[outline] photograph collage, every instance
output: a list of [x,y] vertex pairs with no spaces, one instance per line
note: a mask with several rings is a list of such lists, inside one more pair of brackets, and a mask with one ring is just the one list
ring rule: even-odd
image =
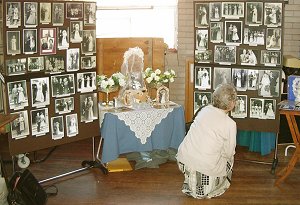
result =
[[[91,123],[98,119],[97,103],[96,68],[96,2],[61,2],[57,1],[51,2],[6,2],[3,8],[4,15],[3,26],[6,37],[6,49],[2,55],[6,55],[3,68],[5,76],[18,76],[18,81],[7,80],[7,89],[8,107],[11,113],[17,114],[18,118],[11,123],[11,135],[13,139],[19,139],[31,136],[36,137],[50,135],[54,141],[66,137],[73,137],[79,134],[80,123]],[[34,73],[34,78],[30,77]],[[15,79],[10,77],[7,79]]]
[[[195,59],[194,70],[194,114],[201,107],[211,103],[213,90],[219,85],[223,83],[233,83],[238,91],[238,95],[235,108],[230,114],[233,118],[275,119],[276,113],[276,98],[280,98],[281,86],[282,46],[282,30],[283,16],[282,3],[274,1],[274,2],[253,1],[241,2],[236,1],[220,2],[212,1],[214,2],[194,2],[194,20],[195,32],[194,45],[195,51],[194,55]],[[247,95],[251,92],[251,98]]]

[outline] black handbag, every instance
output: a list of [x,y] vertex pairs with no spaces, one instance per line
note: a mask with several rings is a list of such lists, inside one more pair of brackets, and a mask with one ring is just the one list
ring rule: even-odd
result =
[[47,201],[47,193],[39,183],[38,181],[31,172],[27,169],[25,169],[25,170],[21,172],[19,171],[15,172],[9,181],[7,187],[8,185],[8,195],[7,199],[9,204],[12,205],[45,205]]

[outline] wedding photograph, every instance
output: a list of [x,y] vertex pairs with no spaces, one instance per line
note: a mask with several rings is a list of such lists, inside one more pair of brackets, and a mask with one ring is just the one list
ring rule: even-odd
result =
[[64,23],[64,3],[54,3],[53,1],[52,6],[52,22],[53,26],[62,26]]
[[70,137],[76,136],[78,133],[78,122],[77,113],[75,114],[66,115],[66,122],[67,136]]
[[247,95],[237,95],[235,106],[233,110],[231,112],[231,116],[234,118],[246,118],[247,116],[247,108],[248,110],[247,103]]
[[64,62],[65,57],[64,56],[56,55],[54,56],[45,56],[45,72],[48,73],[52,74],[57,73],[65,72],[65,60]]
[[247,80],[247,84],[248,90],[257,90],[258,84],[259,74],[258,70],[256,70],[248,69],[247,75],[248,74]]
[[97,93],[90,93],[88,94],[80,95],[80,114],[81,112],[80,120],[81,122],[85,122],[86,123],[91,122],[97,119],[98,119],[97,102]]
[[85,57],[81,57],[81,69],[89,69],[96,68],[96,56],[83,56]]
[[32,136],[34,136],[39,137],[37,136],[42,136],[49,132],[49,121],[48,108],[43,108],[39,109],[31,110],[31,130]]
[[40,28],[40,55],[56,54],[56,28]]
[[261,53],[261,64],[264,64],[266,66],[277,66],[281,65],[281,51],[274,51],[266,50],[262,50]]
[[28,57],[27,64],[28,71],[31,72],[43,71],[44,69],[44,57],[42,56],[38,57]]
[[222,84],[231,83],[231,68],[220,67],[216,67],[215,66],[214,71],[213,89],[215,89],[219,86],[218,85]]
[[259,52],[259,50],[253,49],[249,49],[249,47],[245,48],[239,48],[238,53],[239,58],[238,59],[238,63],[241,65],[246,65],[253,66],[257,65],[260,61],[257,59],[260,57]]
[[263,110],[263,117],[261,118],[266,119],[275,119],[276,109],[276,100],[274,99],[264,99]]
[[195,88],[201,90],[211,89],[211,67],[209,67],[195,66],[194,77],[195,75]]
[[238,92],[239,91],[246,91],[247,89],[247,69],[233,68],[232,71],[232,82],[236,88]]
[[52,97],[58,97],[69,96],[75,94],[75,89],[74,74],[66,74],[62,75],[59,75],[51,76],[51,83]]
[[57,35],[58,43],[58,48],[59,50],[68,49],[69,47],[69,27],[58,27],[57,29],[58,37]]
[[264,99],[258,98],[250,98],[250,118],[253,118],[262,119],[263,115],[263,103]]
[[214,60],[215,63],[224,64],[228,64],[228,65],[232,64],[236,64],[236,46],[229,46],[215,45]]
[[277,97],[279,96],[280,88],[279,90],[280,78],[279,80],[280,75],[280,71],[278,70],[259,70],[259,75],[258,94],[259,96],[268,97]]
[[81,3],[75,3],[67,2],[66,5],[66,18],[69,19],[79,19],[83,18],[83,4]]
[[87,72],[83,73],[77,73],[77,91],[82,93],[94,91],[97,89],[96,84],[96,72]]
[[224,34],[223,36],[224,31],[223,26],[223,22],[211,22],[210,25],[210,41],[214,43],[220,43],[224,41]]
[[86,55],[91,55],[95,53],[96,51],[96,34],[95,30],[83,30],[83,39],[81,45],[81,52]]
[[209,104],[211,104],[212,100],[212,93],[210,92],[205,92],[195,91],[194,94],[194,114],[196,113],[199,108],[205,106]]
[[74,97],[68,97],[64,98],[61,98],[55,99],[55,113],[61,114],[68,113],[74,110]]
[[9,104],[9,108],[13,110],[18,110],[28,106],[28,98],[27,89],[26,80],[20,80],[22,81],[8,82],[7,84],[8,94]]
[[196,29],[196,44],[195,46],[196,50],[207,50],[208,48],[208,31],[207,29],[203,30],[198,29],[197,31]]
[[96,3],[84,3],[84,25],[95,25],[96,21]]
[[195,27],[206,28],[208,27],[209,17],[209,4],[207,3],[196,3],[195,6]]
[[45,77],[41,78],[34,78],[30,80],[31,84],[31,97],[32,107],[45,107],[45,106],[50,104],[50,94],[49,79],[48,77]]
[[38,3],[36,2],[24,2],[24,27],[36,27],[38,24]]
[[82,38],[83,22],[81,21],[71,21],[70,24],[70,41],[73,43],[78,43],[82,42]]
[[277,27],[282,25],[282,3],[271,3],[267,2],[265,3],[264,12],[264,24],[269,27]]
[[80,66],[80,49],[78,48],[70,48],[72,49],[68,49],[66,54],[67,60],[67,66],[66,71],[69,72],[78,71]]
[[40,5],[40,21],[38,21],[42,24],[50,24],[51,22],[52,16],[51,18],[52,11],[51,7],[51,3],[41,2]]
[[195,50],[195,62],[200,63],[211,63],[213,61],[212,56],[213,56],[212,54],[212,50],[204,50],[206,51],[200,50]]
[[15,114],[18,116],[15,120],[10,123],[11,135],[12,139],[16,139],[14,140],[25,138],[30,134],[29,127],[28,114],[27,110],[22,110],[24,111],[14,112],[10,114]]
[[248,27],[244,29],[244,34],[243,43],[251,46],[262,45],[266,44],[265,43],[265,30],[264,28],[256,27]]
[[266,34],[266,49],[269,50],[281,50],[281,28],[268,28]]
[[22,75],[26,73],[26,65],[27,63],[26,58],[18,58],[16,59],[9,59],[5,60],[6,69],[7,73],[7,75],[11,76],[16,75]]
[[55,140],[62,139],[64,136],[64,125],[63,116],[58,116],[56,117],[51,117],[51,129],[52,139]]
[[23,53],[26,54],[32,54],[37,53],[37,29],[23,29]]
[[264,9],[263,6],[263,2],[246,2],[246,17],[245,24],[248,25],[253,26],[262,25],[263,19],[263,13]]
[[210,17],[210,21],[220,21],[222,17],[222,4],[219,2],[211,2],[209,5]]
[[238,45],[243,43],[242,38],[243,22],[241,21],[225,21],[225,41],[226,45]]
[[7,31],[6,34],[7,42],[6,40],[7,53],[8,55],[12,55],[21,54],[20,43],[20,31]]
[[17,28],[21,26],[21,2],[6,2],[6,26],[9,28]]
[[222,17],[225,17],[225,19],[235,19],[244,18],[244,3],[242,2],[222,2]]

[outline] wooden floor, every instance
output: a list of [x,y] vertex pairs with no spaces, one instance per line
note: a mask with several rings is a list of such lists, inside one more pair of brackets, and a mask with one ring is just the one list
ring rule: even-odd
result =
[[[58,195],[48,199],[47,205],[113,205],[117,204],[132,205],[182,205],[186,204],[191,205],[195,204],[208,205],[228,205],[243,204],[260,205],[264,204],[271,205],[291,205],[300,204],[300,168],[298,164],[292,173],[280,187],[274,187],[275,175],[270,174],[271,165],[258,164],[241,161],[238,159],[261,160],[271,162],[273,157],[272,154],[263,158],[258,154],[249,152],[243,147],[237,147],[237,151],[232,182],[230,189],[223,195],[217,198],[206,200],[198,200],[185,196],[181,191],[181,187],[183,180],[183,176],[179,171],[175,162],[169,162],[160,166],[160,168],[135,170],[133,171],[109,173],[108,175],[104,175],[99,169],[92,169],[45,183],[42,185],[55,184],[59,189]],[[39,180],[45,179],[65,173],[80,168],[83,160],[91,159],[92,156],[91,151],[92,146],[91,139],[86,140],[58,147],[50,156],[46,161],[39,163],[32,163],[29,168]],[[293,148],[289,150],[288,157],[284,157],[284,150],[285,146],[279,146],[279,162],[277,171],[285,165],[293,152]],[[47,154],[49,150],[42,150],[37,153],[36,159],[42,158]],[[33,156],[29,155],[30,159],[33,160]],[[9,169],[11,166],[5,166]]]

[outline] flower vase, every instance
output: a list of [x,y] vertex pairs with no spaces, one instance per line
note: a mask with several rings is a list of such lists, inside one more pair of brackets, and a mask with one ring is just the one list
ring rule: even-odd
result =
[[106,95],[106,100],[105,102],[107,107],[109,104],[109,93],[116,92],[119,88],[119,86],[109,86],[111,87],[103,88],[99,87],[99,91],[105,93]]

